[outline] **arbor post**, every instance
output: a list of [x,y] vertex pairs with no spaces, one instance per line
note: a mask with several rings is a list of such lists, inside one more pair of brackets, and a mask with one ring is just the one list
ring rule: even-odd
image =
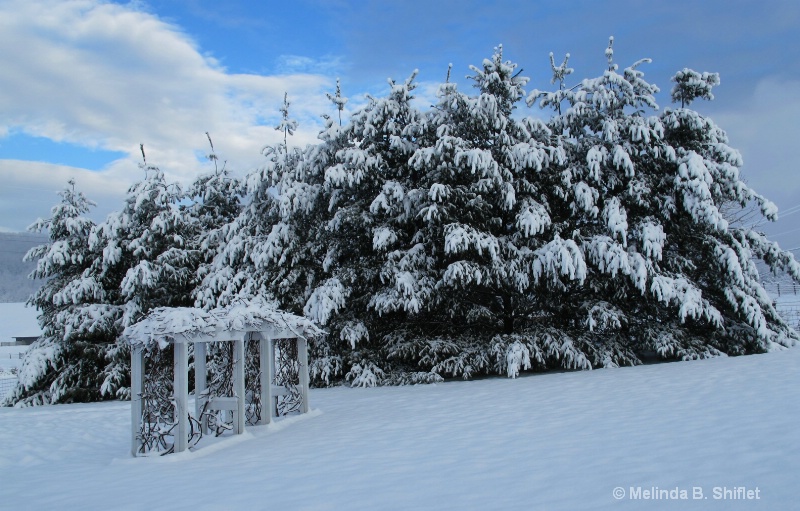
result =
[[144,391],[144,354],[142,345],[134,345],[131,350],[131,434],[131,454],[135,457],[139,450],[141,443],[140,434],[143,408],[142,403],[142,395]]
[[244,356],[245,350],[243,336],[238,339],[234,340],[233,353],[234,358],[233,381],[233,388],[235,396],[237,399],[237,410],[235,411],[234,424],[235,434],[241,434],[244,432],[245,418],[245,369]]
[[207,344],[204,342],[195,342],[194,347],[195,377],[195,416],[200,423],[201,430],[203,434],[208,433],[208,428],[207,421],[203,420],[202,413],[204,407],[206,403],[207,399],[203,394],[207,387]]
[[174,388],[175,410],[176,431],[174,435],[174,452],[184,452],[188,447],[188,425],[189,420],[188,415],[188,345],[184,342],[177,342],[173,344],[174,348]]
[[270,377],[269,384],[269,412],[272,417],[274,411],[274,416],[278,418],[277,401],[277,397],[272,392],[273,379],[276,379],[275,352],[275,338],[268,338],[268,364]]
[[304,338],[297,338],[298,358],[298,373],[302,396],[302,402],[301,413],[308,413],[309,409],[309,378],[308,355],[308,351],[307,340]]
[[272,410],[271,402],[272,402],[271,392],[272,370],[272,365],[269,358],[271,353],[269,339],[262,333],[259,340],[259,353],[260,359],[259,363],[260,373],[260,387],[261,416],[259,424],[268,424],[271,422]]

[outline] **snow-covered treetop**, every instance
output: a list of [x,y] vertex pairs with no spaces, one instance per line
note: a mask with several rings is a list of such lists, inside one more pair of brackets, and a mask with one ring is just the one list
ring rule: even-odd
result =
[[567,66],[570,55],[569,53],[566,54],[562,63],[558,66],[555,65],[554,55],[551,51],[549,55],[551,67],[553,74],[551,81],[552,84],[559,83],[560,90],[565,88],[564,82],[566,77],[574,72],[574,69]]
[[338,112],[339,118],[339,125],[342,126],[342,121],[341,114],[349,98],[342,96],[341,91],[340,81],[337,77],[336,86],[336,91],[334,95],[329,94],[331,93],[326,93],[327,98],[333,103],[336,108]]
[[670,79],[676,84],[671,91],[671,97],[674,102],[680,102],[682,108],[689,105],[692,101],[698,98],[709,100],[713,100],[714,96],[711,92],[712,88],[720,84],[720,78],[718,73],[712,73],[706,72],[700,73],[691,69],[685,68],[677,73]]
[[63,199],[51,208],[51,219],[39,219],[28,227],[29,231],[35,232],[50,231],[52,239],[59,239],[77,235],[84,234],[90,221],[84,219],[82,215],[87,214],[96,203],[86,198],[82,192],[75,190],[75,179],[70,179],[67,186],[57,194]]
[[260,299],[236,302],[226,307],[217,308],[206,311],[202,309],[189,307],[161,307],[153,310],[142,320],[125,328],[121,340],[131,345],[151,346],[156,342],[161,349],[172,343],[197,342],[233,339],[238,335],[250,332],[266,332],[273,337],[287,337],[316,338],[324,333],[308,319],[279,310],[272,305]]
[[503,113],[509,115],[517,100],[523,97],[525,93],[523,88],[529,81],[528,77],[520,76],[521,71],[514,73],[518,65],[510,61],[503,61],[503,46],[498,45],[491,59],[484,59],[482,69],[475,66],[469,66],[475,74],[467,78],[475,81],[475,86],[484,94],[495,96]]
[[298,126],[298,121],[289,118],[289,107],[291,103],[288,100],[288,93],[285,93],[283,103],[280,109],[282,116],[282,120],[275,128],[276,130],[284,132],[284,145],[286,145],[287,141],[286,139],[287,135],[293,135]]

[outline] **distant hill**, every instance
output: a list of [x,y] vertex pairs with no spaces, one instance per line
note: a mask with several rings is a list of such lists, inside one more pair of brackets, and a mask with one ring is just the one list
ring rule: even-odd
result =
[[48,238],[41,234],[19,233],[0,233],[0,303],[24,302],[41,286],[41,281],[28,279],[28,275],[35,267],[35,262],[23,262],[23,257],[30,248],[47,242]]

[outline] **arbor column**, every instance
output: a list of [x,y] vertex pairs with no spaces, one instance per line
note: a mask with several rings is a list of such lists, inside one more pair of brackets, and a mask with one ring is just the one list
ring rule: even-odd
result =
[[233,378],[233,390],[238,404],[234,421],[235,434],[241,434],[244,432],[245,418],[245,363],[244,359],[245,353],[244,338],[234,339],[233,354],[234,359]]
[[207,398],[202,395],[207,387],[207,344],[204,342],[196,342],[194,345],[195,384],[195,417],[200,422],[202,433],[205,434],[208,432],[207,421],[203,420],[202,414]]
[[184,452],[188,447],[188,374],[188,345],[184,342],[177,342],[173,344],[174,350],[174,390],[176,430],[174,436],[174,452]]
[[137,456],[141,443],[140,435],[143,408],[142,403],[142,395],[144,391],[144,351],[142,345],[133,345],[131,351],[131,455]]
[[259,354],[260,358],[259,363],[260,384],[261,388],[260,391],[261,415],[259,424],[267,424],[271,423],[272,409],[271,383],[272,379],[272,365],[270,362],[271,349],[270,351],[270,342],[267,336],[261,332],[259,339]]
[[309,409],[309,378],[308,355],[308,351],[307,340],[304,338],[297,338],[298,358],[298,370],[299,382],[301,389],[302,400],[301,413],[308,413]]
[[273,379],[276,377],[275,352],[275,338],[268,338],[268,364],[270,377],[269,386],[270,387],[269,394],[269,398],[270,416],[274,413],[274,417],[278,417],[277,402],[277,397],[272,392]]

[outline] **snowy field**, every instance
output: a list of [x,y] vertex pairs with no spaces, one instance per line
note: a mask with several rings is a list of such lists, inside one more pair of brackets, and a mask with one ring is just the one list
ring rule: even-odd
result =
[[[785,510],[798,508],[797,476],[800,472],[800,348],[764,355],[592,371],[524,376],[517,380],[500,378],[422,386],[363,389],[340,388],[311,390],[312,414],[276,425],[249,428],[242,437],[229,437],[180,455],[136,459],[129,457],[129,404],[121,402],[0,410],[0,508],[35,510],[60,509],[113,510],[259,510],[604,510]],[[668,500],[670,490],[678,498],[683,490],[689,500]],[[760,498],[717,500],[714,496],[747,497]],[[643,500],[656,487],[657,500]]]
[[785,293],[780,296],[772,295],[776,303],[779,312],[787,322],[797,330],[800,331],[800,294]]
[[[37,322],[37,313],[35,309],[25,307],[25,303],[0,303],[0,342],[14,342],[13,336],[37,336],[42,334]],[[2,399],[13,386],[17,377],[9,372],[13,369],[20,367],[22,362],[20,356],[29,346],[0,346],[0,399]],[[0,502],[0,509],[2,509],[2,502]]]
[[[42,333],[37,321],[37,311],[32,308],[26,307],[24,303],[0,303],[0,342],[6,343],[13,342],[15,336],[38,336]],[[0,380],[10,370],[21,366],[20,354],[27,350],[29,346],[0,346]]]

